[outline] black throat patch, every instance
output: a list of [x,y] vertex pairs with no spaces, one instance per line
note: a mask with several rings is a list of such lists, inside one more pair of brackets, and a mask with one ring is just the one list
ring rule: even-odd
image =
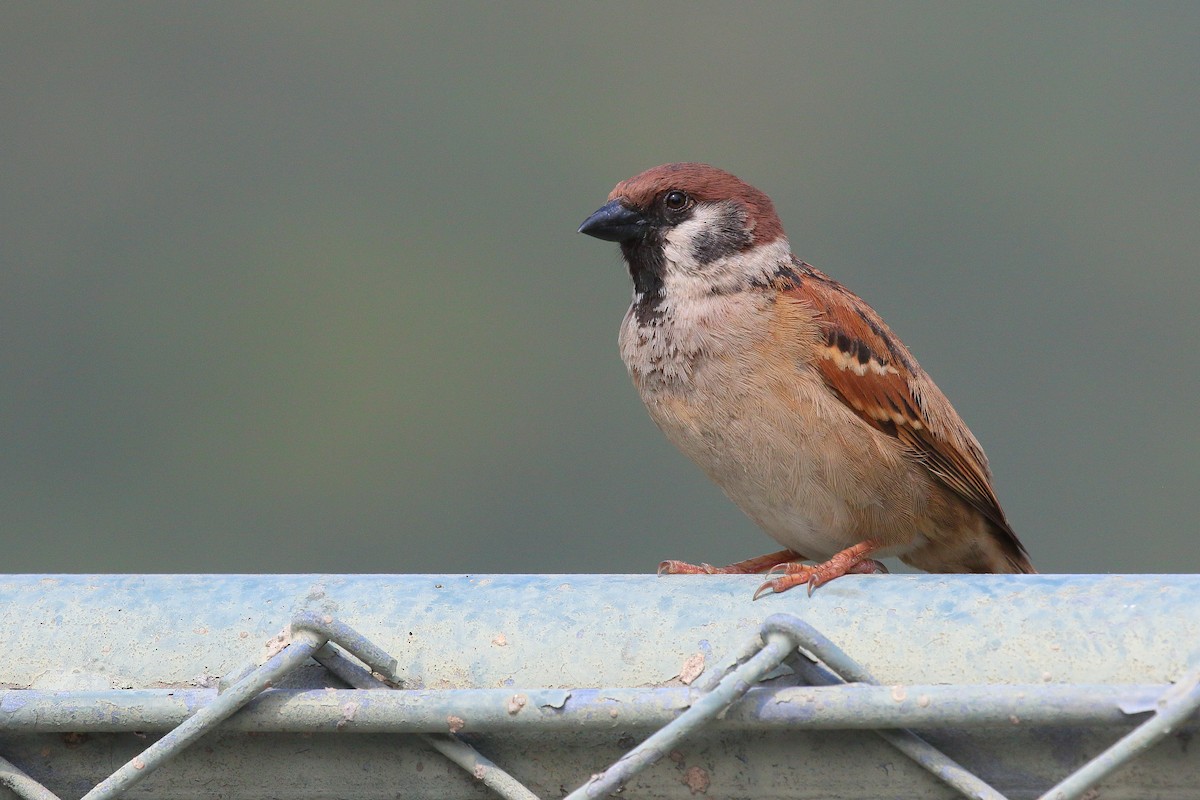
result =
[[639,323],[645,325],[650,324],[662,315],[661,306],[663,299],[663,276],[665,268],[664,249],[662,235],[656,232],[651,232],[642,239],[621,243],[621,250],[628,267],[634,286],[637,297],[634,305],[634,313]]

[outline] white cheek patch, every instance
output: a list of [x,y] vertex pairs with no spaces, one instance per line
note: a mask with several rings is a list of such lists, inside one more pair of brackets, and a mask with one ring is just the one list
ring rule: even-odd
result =
[[697,206],[689,218],[667,231],[662,242],[662,253],[668,262],[676,265],[685,270],[703,270],[713,265],[709,263],[701,263],[696,258],[696,244],[719,233],[715,231],[734,229],[739,230],[745,228],[745,213],[736,205],[725,200],[725,203],[703,203]]
[[[768,281],[782,266],[791,263],[791,248],[787,239],[782,237],[772,242],[758,246],[729,257],[702,264],[697,263],[691,255],[690,248],[676,248],[683,251],[684,256],[676,256],[672,250],[664,248],[665,262],[663,297],[669,301],[737,291],[752,283]],[[685,226],[681,225],[673,233]]]
[[670,229],[664,237],[664,256],[667,261],[684,269],[698,270],[703,267],[694,260],[694,243],[709,230],[725,224],[724,217],[735,212],[728,203],[698,205],[690,218]]
[[664,231],[662,245],[666,272],[703,274],[714,284],[719,284],[727,278],[736,275],[758,277],[766,272],[773,272],[779,265],[790,261],[791,251],[786,237],[780,236],[771,242],[751,248],[753,225],[747,221],[746,212],[741,206],[731,201],[698,204],[689,218]]

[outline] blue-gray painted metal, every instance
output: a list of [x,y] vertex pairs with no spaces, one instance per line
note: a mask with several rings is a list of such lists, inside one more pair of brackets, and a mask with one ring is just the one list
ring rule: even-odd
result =
[[[740,650],[744,654],[757,645],[761,648],[719,681],[715,687],[700,697],[679,718],[658,731],[603,772],[594,776],[584,785],[568,796],[568,800],[600,797],[620,790],[637,773],[659,760],[680,742],[714,720],[800,647],[818,659],[843,680],[869,683],[874,681],[869,673],[820,633],[795,616],[778,614],[767,619],[757,641]],[[887,741],[943,781],[968,796],[986,800],[1006,800],[1001,794],[933,747],[908,731],[879,732]]]
[[[489,788],[504,800],[538,800],[537,796],[530,791],[504,770],[454,734],[422,734],[421,740]],[[348,685],[360,690],[387,690],[392,688],[347,657],[334,644],[327,644],[314,654],[315,660]],[[359,697],[343,706],[341,723],[347,723],[347,717],[357,715],[359,701],[372,698]],[[455,713],[456,709],[452,705],[446,709],[445,717]]]
[[[154,770],[239,710],[273,683],[294,670],[310,656],[335,675],[359,689],[391,689],[387,683],[374,677],[374,672],[390,680],[395,678],[397,661],[349,626],[327,615],[319,616],[312,612],[303,612],[293,618],[288,639],[278,641],[280,650],[261,665],[235,670],[237,677],[211,702],[203,706],[160,739],[88,792],[82,800],[110,800],[119,796],[146,777]],[[539,800],[534,794],[468,744],[450,735],[421,737],[425,742],[507,800]],[[361,669],[332,646],[334,641],[372,669]],[[345,723],[349,707],[358,707],[355,701],[341,708],[341,722]],[[35,789],[51,794],[39,784]]]
[[[809,683],[820,685],[835,685],[839,682],[875,684],[876,680],[869,671],[849,657],[829,639],[806,623],[792,616],[779,614],[769,618],[764,625],[764,631],[785,636],[796,646],[814,656],[816,660],[805,663],[803,658],[796,660],[807,668],[803,673]],[[966,796],[980,800],[1005,800],[1002,794],[948,756],[909,730],[877,730],[879,736],[949,786]],[[826,669],[830,673],[827,678],[822,672]]]
[[0,684],[12,688],[72,689],[159,686],[204,687],[249,661],[259,662],[265,642],[284,630],[295,613],[307,610],[346,621],[401,662],[399,679],[406,688],[548,687],[664,685],[679,674],[681,664],[700,653],[708,664],[753,635],[766,617],[778,611],[795,614],[836,640],[851,658],[868,667],[882,684],[1165,684],[1188,672],[1200,635],[1200,576],[1003,576],[873,575],[840,578],[808,597],[792,592],[751,601],[756,576],[602,576],[598,575],[364,576],[68,576],[0,576],[0,639],[6,649]]
[[666,755],[673,747],[711,721],[781,663],[796,645],[783,635],[772,635],[758,652],[719,682],[715,688],[700,697],[676,720],[654,734],[603,772],[594,776],[582,787],[569,795],[567,800],[600,797],[620,790],[630,778]]
[[1082,797],[1103,779],[1134,758],[1140,755],[1171,733],[1187,718],[1192,716],[1200,706],[1200,672],[1194,672],[1163,693],[1154,716],[1044,794],[1040,800],[1076,800]]
[[[1044,798],[1078,798],[1083,784],[1102,777],[1105,798],[1194,797],[1195,761],[1151,745],[1194,721],[1194,691],[1162,688],[1185,672],[1200,637],[1200,580],[1192,576],[857,576],[838,580],[809,598],[791,593],[750,604],[754,578],[593,576],[324,576],[18,576],[0,579],[0,632],[6,648],[0,711],[0,750],[39,780],[30,752],[59,753],[46,734],[17,734],[30,704],[75,702],[85,694],[167,687],[179,695],[138,713],[167,718],[181,699],[204,723],[185,740],[174,730],[160,752],[177,753],[170,782],[153,781],[152,796],[169,797],[199,761],[175,744],[210,731],[208,750],[235,755],[256,741],[267,748],[274,739],[250,740],[229,751],[234,729],[279,704],[297,725],[324,712],[310,688],[325,684],[324,670],[304,665],[213,732],[210,724],[263,676],[240,668],[299,650],[296,642],[324,643],[303,624],[289,642],[273,636],[297,612],[319,627],[349,622],[342,634],[402,665],[369,664],[384,679],[423,695],[426,708],[474,693],[481,707],[446,719],[450,730],[511,731],[488,742],[488,754],[543,797],[558,795],[551,787],[602,766],[629,728],[658,727],[654,715],[683,719],[707,702],[698,692],[721,684],[726,664],[754,661],[754,645],[739,646],[770,611],[784,609],[837,639],[848,662],[826,669],[797,655],[782,658],[802,680],[868,679],[873,672],[888,686],[781,687],[789,678],[768,671],[769,686],[734,690],[743,698],[710,726],[695,727],[678,741],[670,763],[638,774],[629,789],[645,797],[687,796],[701,790],[725,796],[777,797],[804,786],[823,797],[947,797],[912,769],[864,770],[884,754],[854,732],[802,733],[807,723],[787,724],[788,707],[803,695],[901,721],[931,719],[928,738],[1016,797],[1033,797],[1060,780]],[[319,772],[335,784],[302,784],[284,793],[294,796],[367,795],[423,763],[404,756],[373,764],[371,783],[354,784],[354,774],[341,769],[348,747],[371,752],[373,733],[347,739],[333,735],[311,749],[331,753]],[[929,708],[954,709],[956,686],[937,687],[956,683],[986,707],[988,685],[1025,693],[1028,719],[1014,715],[1006,727],[966,728],[948,740],[935,730],[947,721]],[[1074,730],[1069,739],[1035,726],[1037,702],[1054,694],[1064,705],[1114,723],[1125,713],[1157,712],[1113,747],[1094,723]],[[370,691],[380,702],[346,701],[338,710],[336,731],[353,731],[374,713],[378,729],[402,730],[404,710],[383,700],[411,693]],[[574,726],[584,744],[574,758],[520,759],[547,746],[560,748],[575,737],[538,738],[539,727],[588,707],[559,730]],[[72,773],[69,743],[50,772],[63,785],[79,785],[85,773]],[[462,785],[443,789],[418,777],[407,795],[434,798],[460,796]],[[785,736],[777,741],[749,731],[774,715]],[[628,694],[619,703],[576,687],[606,685]],[[507,714],[530,722],[503,726],[494,706],[508,692]],[[1085,754],[1098,757],[1080,775],[1061,781]],[[74,753],[80,762],[101,754],[86,744]],[[270,758],[238,773],[269,773]],[[606,702],[612,727],[594,722]],[[980,720],[971,704],[957,716]],[[701,662],[710,668],[688,688]],[[217,695],[218,678],[236,678]],[[465,750],[459,763],[480,766]],[[896,708],[918,709],[907,719]]]
[[211,703],[200,708],[182,723],[106,778],[84,796],[83,800],[107,800],[118,796],[148,776],[161,765],[236,711],[264,690],[275,679],[285,674],[308,658],[320,645],[320,641],[308,641],[288,648],[248,674]]
[[[537,731],[574,732],[656,728],[669,723],[690,706],[699,690],[682,686],[632,688],[411,690],[366,698],[351,690],[270,688],[221,725],[223,730],[243,732],[338,733],[444,733],[451,713],[463,718],[462,732],[485,734]],[[713,724],[728,730],[821,730],[945,726],[961,728],[1049,725],[1129,726],[1153,708],[1167,686],[982,685],[790,686],[777,681],[752,689]],[[166,732],[218,697],[217,689],[126,689],[78,691],[0,690],[0,733],[58,733]],[[337,714],[352,703],[356,714],[347,720]],[[515,695],[525,697],[519,714],[512,711]],[[1200,720],[1186,720],[1183,729],[1195,733]]]
[[13,764],[0,756],[0,787],[6,788],[23,800],[59,800],[58,796],[36,781]]
[[116,771],[84,796],[83,800],[107,800],[118,796],[149,775],[162,764],[218,725],[279,679],[292,671],[331,640],[336,641],[377,672],[389,677],[395,674],[396,661],[356,631],[327,615],[322,617],[312,612],[304,612],[295,617],[291,626],[290,642],[281,643],[282,649],[260,666],[253,669],[210,703],[200,708],[179,725]]
[[807,597],[790,592],[750,602],[756,576],[503,576],[0,576],[0,628],[6,658],[2,685],[15,688],[92,688],[211,685],[247,661],[259,661],[263,646],[303,610],[336,616],[399,659],[403,687],[471,688],[503,685],[552,687],[661,685],[675,677],[687,658],[702,653],[708,663],[751,635],[774,612],[794,613],[833,638],[883,684],[1165,684],[1188,672],[1200,631],[1200,576],[847,576]]

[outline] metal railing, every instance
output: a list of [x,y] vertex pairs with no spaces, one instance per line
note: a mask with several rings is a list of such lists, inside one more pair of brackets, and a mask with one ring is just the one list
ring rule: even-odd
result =
[[[568,800],[603,797],[620,790],[642,771],[712,730],[751,731],[857,730],[878,737],[962,797],[1012,800],[911,728],[933,731],[1078,726],[1135,728],[1115,733],[1111,745],[1062,775],[1055,785],[1036,794],[1042,800],[1076,800],[1164,738],[1190,729],[1200,702],[1200,671],[1184,671],[1174,683],[895,684],[881,687],[870,671],[796,613],[775,613],[701,673],[694,659],[669,685],[607,688],[406,688],[421,683],[412,663],[401,666],[398,657],[326,611],[303,610],[293,615],[286,635],[275,637],[253,662],[229,671],[221,686],[123,689],[30,687],[0,690],[0,733],[9,736],[55,733],[164,733],[84,794],[85,800],[120,797],[213,731],[306,734],[364,733],[413,734],[505,800],[536,800],[537,794],[484,755],[463,737],[558,732],[653,731],[613,763],[579,765],[586,772],[603,767],[567,796]],[[1198,581],[1163,578],[1157,589],[1148,577],[1128,599],[1193,604],[1200,591]],[[0,784],[18,797],[48,800],[60,797],[11,762],[0,759]],[[283,685],[315,661],[323,668],[321,683],[337,682],[353,688],[308,688]],[[711,776],[694,766],[680,782],[691,792],[707,790]],[[1058,584],[1058,598],[1074,596],[1088,579],[1066,579]],[[871,577],[853,587],[861,593],[886,585]],[[507,637],[497,633],[490,644],[507,648]],[[760,604],[744,604],[742,613],[759,610]],[[1163,610],[1146,601],[1149,614]],[[1144,632],[1157,627],[1148,617]]]

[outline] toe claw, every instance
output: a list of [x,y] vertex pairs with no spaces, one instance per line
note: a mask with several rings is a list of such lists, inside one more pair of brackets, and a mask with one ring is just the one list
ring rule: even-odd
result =
[[783,563],[777,564],[770,568],[765,574],[768,578],[777,575],[787,575],[789,564],[785,562]]
[[769,593],[773,593],[775,592],[773,580],[768,580],[759,586],[752,597],[752,601],[755,601],[759,599],[770,591]]
[[[754,594],[753,599],[758,599],[769,589],[774,593],[782,593],[796,586],[807,584],[809,585],[808,593],[810,597],[814,587],[823,581],[818,580],[818,575],[810,568],[799,565],[791,565],[785,564],[778,567],[782,574],[775,578],[764,582]],[[769,575],[777,572],[773,569]]]

